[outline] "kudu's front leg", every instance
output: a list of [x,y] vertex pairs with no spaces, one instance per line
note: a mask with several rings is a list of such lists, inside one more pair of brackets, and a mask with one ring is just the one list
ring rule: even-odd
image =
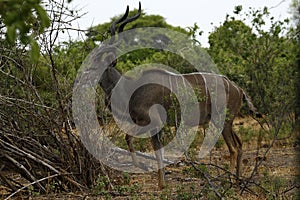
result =
[[151,137],[152,141],[152,145],[155,152],[156,160],[157,158],[158,170],[158,185],[159,189],[163,189],[165,186],[165,174],[163,160],[163,146],[160,140],[160,136],[161,132],[159,132]]
[[129,150],[130,151],[133,163],[135,166],[147,171],[149,169],[142,163],[138,162],[138,161],[135,151],[133,143],[133,136],[126,134],[125,139],[127,143]]
[[126,134],[125,139],[127,143],[129,150],[131,154],[132,160],[135,166],[139,166],[138,163],[137,158],[135,152],[135,150],[133,144],[133,136]]

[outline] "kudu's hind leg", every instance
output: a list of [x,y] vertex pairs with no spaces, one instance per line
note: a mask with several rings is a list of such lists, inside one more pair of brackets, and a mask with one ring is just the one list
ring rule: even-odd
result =
[[223,130],[222,134],[227,145],[230,155],[230,170],[233,172],[236,165],[236,175],[239,176],[241,175],[241,168],[242,150],[242,143],[240,139],[232,129],[232,122],[228,123],[229,122],[225,122],[224,130]]
[[236,169],[236,174],[239,178],[242,174],[242,156],[243,152],[242,147],[242,142],[235,132],[232,129],[232,134],[234,138],[235,142],[237,145],[237,151],[238,153],[237,155],[236,166],[237,164]]
[[154,149],[156,158],[157,159],[158,169],[158,185],[159,189],[163,189],[165,186],[165,174],[163,162],[163,146],[161,142],[159,137],[160,137],[161,132],[159,132],[151,137],[153,149]]

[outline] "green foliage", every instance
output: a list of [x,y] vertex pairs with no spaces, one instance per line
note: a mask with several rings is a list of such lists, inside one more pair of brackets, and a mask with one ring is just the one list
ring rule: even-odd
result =
[[40,49],[38,44],[37,41],[36,41],[32,39],[31,39],[30,43],[31,49],[30,53],[30,57],[33,62],[33,63],[37,63],[38,61],[38,60],[40,53]]
[[105,176],[98,176],[98,179],[97,179],[95,184],[92,189],[92,193],[95,195],[102,195],[107,193],[109,186],[109,179]]
[[289,181],[287,178],[278,176],[271,176],[268,171],[263,172],[263,176],[260,180],[260,184],[265,190],[261,193],[264,193],[266,197],[266,199],[282,199],[287,198],[285,193],[284,192],[289,186]]
[[3,22],[7,28],[7,38],[10,43],[14,43],[17,38],[18,33],[19,34],[20,40],[24,43],[28,43],[30,37],[29,34],[31,30],[35,31],[39,34],[43,32],[45,28],[50,27],[50,20],[45,10],[41,5],[41,0],[11,0],[9,1],[5,0],[1,0],[0,3],[1,10],[0,11],[0,15]]
[[[133,196],[137,194],[141,187],[136,183],[135,183],[131,185],[130,182],[131,179],[128,173],[123,173],[122,182],[114,186],[114,190],[120,195],[122,196],[125,195],[129,195],[133,198],[136,196]],[[105,176],[98,176],[98,178],[95,183],[92,189],[92,193],[95,195],[103,195],[107,198],[109,199],[111,198],[110,193],[110,180]]]
[[[233,17],[227,16],[225,22],[214,30],[209,37],[210,48],[209,53],[217,65],[222,73],[226,75],[247,91],[254,100],[254,104],[258,107],[260,112],[270,114],[275,117],[284,111],[287,114],[292,111],[295,100],[295,77],[296,73],[295,62],[299,48],[295,40],[292,36],[291,29],[289,29],[289,20],[280,21],[276,21],[270,16],[267,8],[260,10],[251,10],[242,16],[241,12],[241,8],[236,7],[236,11],[234,12],[237,16]],[[246,19],[251,20],[251,26],[247,26],[244,22]],[[267,22],[271,24],[268,31],[264,26]]]
[[176,198],[174,199],[183,200],[198,199],[203,196],[200,194],[202,193],[198,193],[198,191],[196,191],[194,186],[190,186],[188,189],[181,185],[180,185],[176,187]]
[[293,19],[294,20],[296,25],[297,35],[298,42],[300,42],[300,2],[297,0],[293,0],[292,2],[291,9],[292,7]]
[[[296,72],[297,73],[295,86],[296,88],[296,100],[295,119],[296,129],[299,135],[300,131],[300,51],[298,51],[297,69]],[[295,32],[296,30],[296,38],[298,42],[299,47],[300,45],[300,2],[297,0],[293,0],[291,6],[293,15],[293,19],[296,25]]]
[[194,166],[196,167],[192,166],[188,166],[185,168],[183,170],[184,173],[187,174],[192,177],[199,177],[204,178],[203,174],[208,172],[207,166],[202,164],[197,164],[199,165]]
[[44,30],[50,26],[50,19],[42,5],[41,0],[0,0],[0,8],[1,6],[0,15],[0,22],[4,24],[6,28],[6,37],[7,41],[11,44],[15,43],[16,40],[20,40],[25,45],[29,44],[31,47],[31,58],[33,62],[37,62],[39,55],[39,46],[34,38],[35,36],[40,34],[44,32]]
[[[180,200],[191,199],[200,199],[204,197],[206,195],[203,195],[202,191],[197,190],[195,184],[190,184],[186,185],[182,184],[180,185],[176,185],[174,188],[174,189],[168,187],[162,191],[158,197],[154,197],[150,199],[158,199],[163,200],[176,199]],[[174,190],[175,188],[175,192]]]
[[[242,138],[243,142],[249,143],[247,142],[249,142],[259,135],[260,134],[256,131],[255,131],[251,128],[245,128],[244,126],[240,126],[238,132],[241,136],[242,134]],[[258,132],[262,131],[264,130],[261,130]]]
[[62,44],[55,47],[54,50],[55,54],[54,55],[54,60],[56,64],[57,62],[57,69],[61,74],[62,76],[72,83],[75,79],[77,72],[81,65],[84,60],[87,56],[96,46],[91,40],[87,40],[83,41],[73,41],[65,42]]
[[[37,36],[43,33],[50,26],[51,22],[49,17],[45,8],[45,3],[40,0],[0,0],[0,25],[6,28],[5,31],[6,40],[11,44],[13,44],[17,41],[20,41],[24,46],[30,45],[30,58],[33,63],[37,63],[40,55],[40,47],[37,41],[36,35]],[[71,0],[67,1],[71,3]]]

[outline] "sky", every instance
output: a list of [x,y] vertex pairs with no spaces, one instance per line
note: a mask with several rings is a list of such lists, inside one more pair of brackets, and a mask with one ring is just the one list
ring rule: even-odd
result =
[[[243,11],[247,11],[249,7],[256,8],[262,8],[266,5],[270,10],[271,14],[277,19],[284,19],[290,16],[289,12],[290,8],[291,0],[227,0],[186,0],[182,1],[166,0],[141,0],[142,9],[148,14],[157,14],[163,16],[166,20],[166,22],[174,26],[179,26],[184,28],[192,26],[196,22],[200,29],[204,32],[202,36],[198,38],[203,46],[208,46],[208,36],[215,26],[219,26],[222,21],[223,23],[227,14],[232,14],[235,6],[239,5],[243,5]],[[127,5],[129,5],[130,9],[138,8],[138,4],[139,0],[73,0],[70,6],[81,10],[81,13],[87,13],[73,25],[76,28],[86,29],[92,26],[110,21],[111,17],[124,13]]]

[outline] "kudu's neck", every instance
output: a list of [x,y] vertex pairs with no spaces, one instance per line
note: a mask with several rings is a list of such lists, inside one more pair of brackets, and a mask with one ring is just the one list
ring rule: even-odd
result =
[[108,67],[105,72],[104,72],[100,81],[100,85],[101,87],[104,91],[107,96],[110,96],[112,92],[113,89],[116,85],[120,79],[121,78],[121,74],[113,67]]

